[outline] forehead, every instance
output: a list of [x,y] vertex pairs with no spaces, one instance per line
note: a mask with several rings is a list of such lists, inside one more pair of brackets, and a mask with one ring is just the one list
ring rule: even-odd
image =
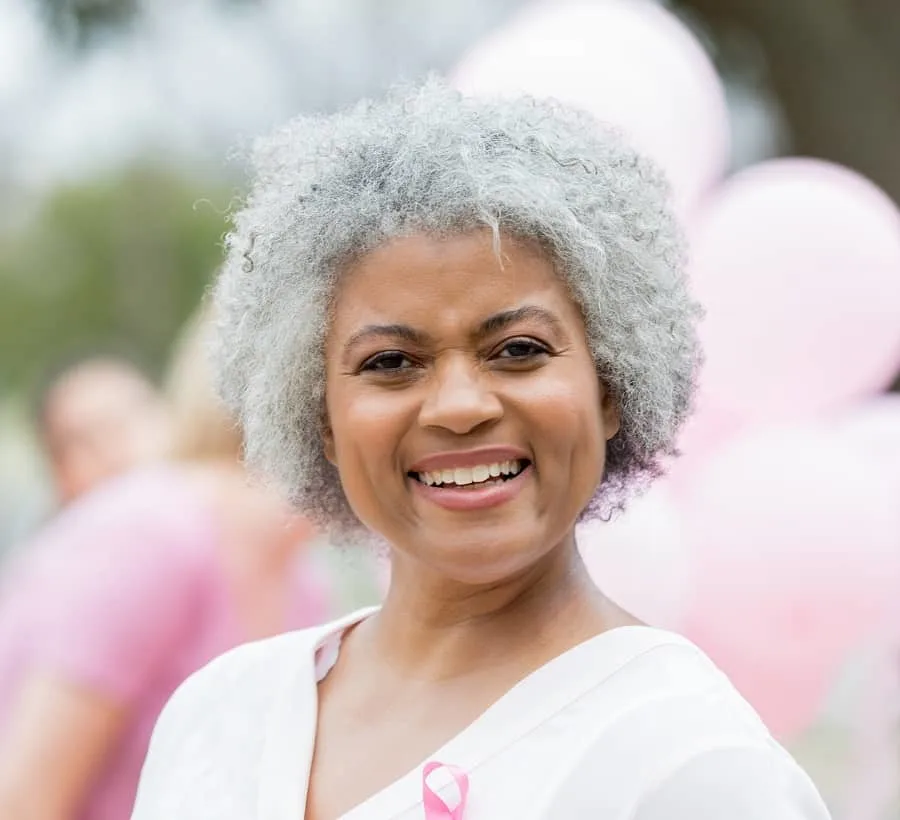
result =
[[503,237],[498,254],[491,231],[485,230],[445,237],[421,234],[394,239],[362,257],[346,270],[337,291],[332,319],[332,337],[352,333],[358,325],[381,321],[401,322],[438,331],[442,325],[454,326],[480,322],[487,316],[527,303],[539,305],[557,313],[561,319],[580,319],[580,313],[548,255],[534,244],[508,237]]

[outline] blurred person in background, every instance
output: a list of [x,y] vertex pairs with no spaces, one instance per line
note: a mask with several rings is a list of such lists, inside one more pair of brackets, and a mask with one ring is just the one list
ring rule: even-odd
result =
[[36,540],[4,578],[0,596],[0,816],[5,820],[122,820],[129,815],[153,723],[169,695],[190,674],[214,656],[239,643],[322,621],[330,612],[330,594],[325,580],[306,554],[312,528],[240,466],[241,435],[212,394],[203,344],[209,320],[203,315],[191,324],[176,350],[167,390],[172,404],[172,461],[130,472],[69,505]]
[[110,356],[98,356],[80,360],[61,369],[47,380],[37,399],[36,424],[38,435],[47,455],[55,493],[59,503],[64,506],[104,481],[144,462],[160,458],[165,450],[168,425],[165,401],[156,388],[140,370],[126,360]]

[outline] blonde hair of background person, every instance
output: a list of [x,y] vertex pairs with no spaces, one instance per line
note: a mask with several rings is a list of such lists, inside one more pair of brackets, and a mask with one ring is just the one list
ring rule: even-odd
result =
[[[10,647],[0,646],[0,687],[9,697],[0,696],[0,816],[5,820],[121,820],[129,813],[153,719],[176,684],[214,655],[244,640],[318,622],[328,613],[326,590],[299,559],[311,529],[304,520],[291,514],[282,500],[250,480],[238,461],[241,440],[235,424],[213,395],[204,350],[209,323],[205,311],[189,323],[175,347],[168,384],[174,415],[173,462],[120,480],[75,504],[53,525],[39,549],[50,543],[55,572],[34,577],[9,577],[5,584],[14,594],[8,612]],[[99,641],[105,655],[85,674],[85,664],[71,664],[66,653]],[[34,608],[39,600],[55,605],[57,599],[70,602],[66,609],[54,605],[53,618]],[[91,598],[97,578],[111,575],[114,579]],[[185,544],[159,534],[164,521]],[[115,687],[98,671],[101,667],[116,679]],[[161,639],[156,633],[163,623],[168,631]],[[12,657],[28,657],[24,662],[5,662]],[[16,599],[28,608],[14,611]],[[85,625],[82,612],[94,612]]]
[[[233,562],[234,578],[246,578],[249,566],[253,565],[252,578],[267,565],[273,582],[284,572],[283,561],[291,555],[296,544],[309,542],[315,532],[307,519],[290,512],[285,500],[262,477],[249,474],[243,463],[243,437],[239,426],[212,388],[213,380],[210,353],[210,335],[213,329],[214,315],[212,304],[205,303],[189,321],[175,345],[165,385],[173,421],[170,453],[171,459],[192,470],[196,481],[207,488],[209,501],[215,508],[225,530],[230,534],[226,559]],[[235,588],[245,623],[251,626],[252,635],[259,637],[270,633],[284,603],[274,596],[270,584],[266,582],[260,590]],[[266,552],[265,545],[273,547],[273,556]]]
[[212,308],[205,304],[187,323],[173,350],[171,363],[164,387],[168,399],[172,428],[169,451],[172,458],[181,461],[224,461],[235,464],[242,457],[243,439],[238,425],[211,387],[212,381],[210,354],[208,348],[208,334],[212,321]]
[[[698,311],[687,290],[680,237],[659,170],[584,112],[536,99],[468,99],[432,80],[329,116],[299,117],[254,147],[254,182],[227,241],[228,255],[216,288],[219,384],[244,425],[249,458],[282,481],[298,507],[329,528],[364,541],[373,530],[389,547],[393,577],[383,607],[231,652],[194,676],[173,696],[160,720],[143,773],[133,820],[419,820],[424,816],[491,820],[824,820],[828,813],[811,783],[704,653],[678,636],[642,625],[594,586],[577,552],[575,522],[617,508],[659,472],[690,406],[699,356],[695,328]],[[428,806],[432,799],[450,803],[453,813]]]

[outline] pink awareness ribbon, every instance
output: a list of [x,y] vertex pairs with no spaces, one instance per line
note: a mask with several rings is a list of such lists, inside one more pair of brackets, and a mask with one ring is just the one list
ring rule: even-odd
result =
[[[423,802],[426,820],[463,820],[469,786],[468,777],[465,772],[455,766],[432,761],[426,764],[423,769]],[[431,773],[440,769],[446,770],[456,785],[459,793],[459,801],[452,809],[439,794],[429,786],[428,778]]]

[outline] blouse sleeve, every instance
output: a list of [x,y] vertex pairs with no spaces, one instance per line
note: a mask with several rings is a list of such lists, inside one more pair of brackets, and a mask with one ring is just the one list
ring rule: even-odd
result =
[[707,750],[693,757],[670,773],[643,798],[632,816],[633,820],[829,820],[829,813],[807,775],[784,753],[769,747],[733,747]]

